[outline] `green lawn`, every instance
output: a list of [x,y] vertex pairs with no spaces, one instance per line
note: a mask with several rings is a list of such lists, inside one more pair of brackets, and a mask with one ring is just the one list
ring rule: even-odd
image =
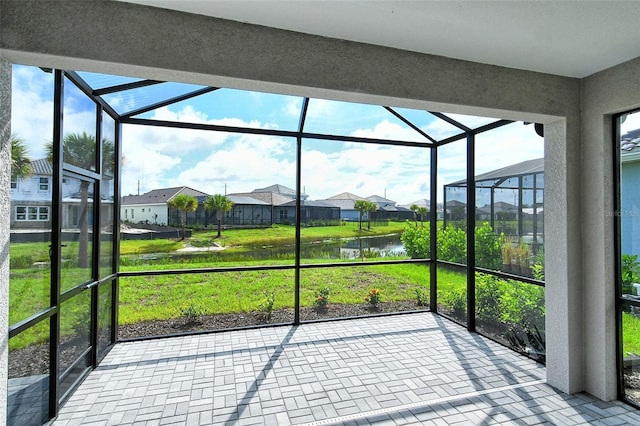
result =
[[623,312],[623,317],[622,321],[623,325],[623,356],[629,356],[633,355],[636,356],[640,355],[640,318],[627,312]]
[[[274,293],[274,309],[294,307],[294,270],[255,271],[125,277],[120,280],[119,320],[122,325],[146,320],[179,318],[190,305],[200,313],[248,313],[258,310],[266,294]],[[330,304],[362,304],[370,288],[377,288],[385,301],[416,301],[416,288],[428,297],[430,282],[429,266],[419,264],[371,265],[364,264],[356,266],[304,269],[300,271],[301,306],[312,306],[318,290],[325,287],[330,288]],[[216,238],[216,231],[196,232],[191,240],[181,241],[170,239],[148,240],[126,240],[121,242],[122,271],[148,271],[149,264],[126,264],[127,256],[172,252],[187,245],[206,246],[215,243],[240,252],[246,247],[291,243],[295,237],[295,227],[282,225],[264,229],[224,229],[221,238]],[[48,305],[49,268],[34,265],[48,261],[48,243],[15,243],[11,245],[10,318],[11,325],[38,312]],[[493,306],[497,311],[486,311],[504,321],[520,321],[526,313],[536,312],[543,290],[532,286],[499,280],[488,282],[481,278],[482,285],[488,285],[483,294],[484,302],[500,299],[501,306]],[[391,223],[387,225],[360,230],[356,224],[337,226],[303,228],[301,238],[305,242],[401,233],[404,223]],[[466,274],[442,266],[438,271],[438,302],[445,311],[453,311],[455,303],[466,300]],[[193,257],[184,265],[177,264],[180,260],[153,265],[155,269],[199,268],[283,264],[283,260],[276,259],[235,261]],[[624,353],[640,354],[640,318],[625,313],[623,323]],[[82,307],[68,306],[62,322],[62,335],[76,332],[86,320],[86,312]],[[42,341],[48,333],[48,327],[41,325],[11,340],[11,349]],[[70,260],[63,274],[70,281],[81,282],[87,270],[77,269]],[[69,243],[63,250],[63,257],[72,259],[77,250],[77,243]],[[322,262],[322,259],[305,259],[305,263]],[[477,308],[486,309],[480,302]]]
[[[200,311],[207,314],[248,312],[257,311],[266,294],[275,293],[274,309],[294,307],[294,270],[277,271],[252,271],[133,277],[120,278],[119,322],[125,324],[145,320],[179,318],[182,309],[192,304]],[[338,268],[314,268],[301,270],[301,306],[312,306],[316,293],[320,288],[329,287],[331,292],[330,303],[359,304],[364,303],[364,298],[371,288],[379,288],[385,301],[411,300],[415,298],[415,288],[420,288],[428,293],[429,283],[429,269],[426,265],[406,264],[380,266],[376,265]]]
[[[217,238],[217,231],[213,230],[195,232],[191,239],[191,244],[195,246],[209,245],[213,243],[226,247],[275,245],[280,244],[292,244],[295,240],[295,225],[275,225],[269,228],[235,229],[222,230],[221,238]],[[301,229],[301,242],[321,241],[329,239],[336,239],[393,234],[400,234],[404,231],[405,222],[390,222],[386,225],[374,225],[368,230],[365,222],[361,231],[357,223],[345,223],[344,225],[328,226],[306,227]]]

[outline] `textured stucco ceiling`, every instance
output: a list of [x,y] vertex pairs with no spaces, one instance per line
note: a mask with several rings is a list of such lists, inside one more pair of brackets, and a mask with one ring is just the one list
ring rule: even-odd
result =
[[260,0],[124,0],[131,2],[335,38],[356,41],[496,65],[573,77],[584,77],[640,55],[640,2],[634,0],[622,1],[452,1],[320,1],[314,0],[282,1]]

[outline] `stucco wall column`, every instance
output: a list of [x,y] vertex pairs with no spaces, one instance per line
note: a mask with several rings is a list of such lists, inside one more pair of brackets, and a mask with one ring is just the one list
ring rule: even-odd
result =
[[[613,114],[640,108],[640,57],[632,60],[588,77],[582,80],[582,141],[583,183],[582,194],[583,275],[584,313],[583,317],[585,365],[585,391],[603,400],[617,399],[616,369],[615,277],[614,204],[614,165]],[[638,238],[628,234],[626,238]]]
[[10,124],[11,106],[11,65],[0,58],[0,425],[4,425],[6,421],[7,407],[8,354],[8,311],[9,265],[10,219],[10,161],[11,149],[10,138],[11,128]]
[[547,382],[562,391],[572,393],[583,390],[583,341],[581,279],[582,257],[580,204],[580,121],[578,117],[545,124],[545,198],[544,203],[545,213],[545,273],[547,376]]

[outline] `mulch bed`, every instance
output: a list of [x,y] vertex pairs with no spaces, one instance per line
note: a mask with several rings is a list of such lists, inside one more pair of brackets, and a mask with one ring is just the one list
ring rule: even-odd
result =
[[[273,324],[292,323],[294,319],[293,309],[281,309],[272,311],[271,318],[267,321],[264,313],[255,312],[247,313],[207,315],[199,316],[196,321],[188,322],[183,318],[139,322],[139,323],[123,325],[119,327],[119,339],[131,339],[174,334],[202,332]],[[401,302],[383,302],[374,307],[366,304],[352,305],[329,305],[326,309],[320,310],[305,307],[300,310],[300,321],[312,321],[335,318],[344,318],[368,316],[388,313],[427,310],[427,307],[417,306],[414,300]],[[9,378],[48,374],[49,369],[49,344],[40,344],[9,352]],[[63,339],[61,343],[60,360],[62,365],[70,365],[86,346],[86,340],[75,342],[73,338]]]
[[[265,314],[260,312],[208,315],[199,316],[197,321],[189,322],[182,318],[167,320],[146,321],[133,324],[120,325],[119,330],[119,339],[141,338],[147,336],[154,336],[170,334],[198,332],[216,330],[255,326],[270,324],[291,323],[294,319],[294,309],[281,309],[272,311],[271,318],[267,321]],[[414,301],[405,301],[401,302],[380,302],[376,308],[365,304],[357,305],[329,305],[324,311],[306,307],[300,309],[300,321],[313,321],[334,318],[345,318],[366,316],[387,313],[424,310],[428,308],[417,306]]]

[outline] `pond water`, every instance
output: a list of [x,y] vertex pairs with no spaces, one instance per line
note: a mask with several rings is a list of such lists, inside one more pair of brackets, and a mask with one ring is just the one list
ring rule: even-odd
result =
[[[319,242],[301,243],[301,259],[355,259],[363,257],[374,258],[389,256],[404,256],[405,252],[399,234],[390,234],[392,235],[335,240]],[[295,255],[295,247],[292,243],[268,246],[252,247],[239,251],[233,250],[177,252],[169,253],[157,253],[123,257],[130,261],[141,261],[147,263],[160,263],[169,259],[173,262],[203,260],[229,261],[250,259],[254,260],[269,259],[293,259]]]

